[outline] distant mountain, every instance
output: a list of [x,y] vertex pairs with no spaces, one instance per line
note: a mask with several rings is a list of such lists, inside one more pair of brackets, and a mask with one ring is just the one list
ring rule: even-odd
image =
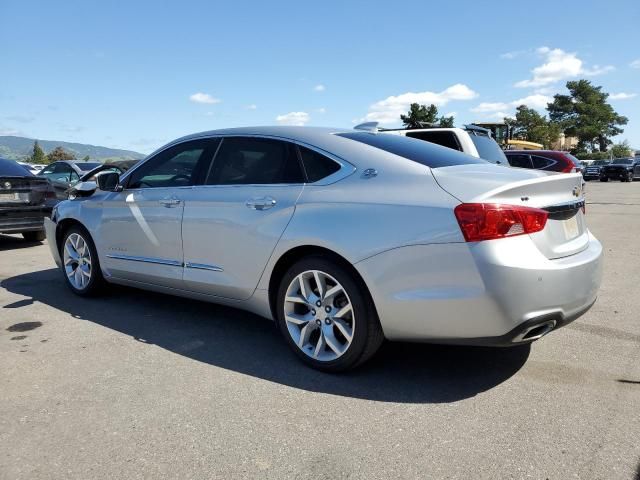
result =
[[[92,145],[59,141],[42,140],[38,139],[39,144],[46,154],[58,146],[75,155],[76,159],[80,160],[88,155],[90,159],[95,161],[116,160],[138,160],[146,156],[137,152]],[[22,160],[31,154],[33,149],[34,139],[24,137],[12,136],[0,136],[0,157],[15,160]]]

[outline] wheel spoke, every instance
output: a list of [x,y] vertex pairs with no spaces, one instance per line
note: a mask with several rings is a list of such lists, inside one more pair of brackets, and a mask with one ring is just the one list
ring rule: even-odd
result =
[[311,289],[310,289],[306,280],[302,274],[298,277],[299,282],[300,292],[303,298],[305,298],[309,303],[310,296],[309,298],[309,293],[311,293]]
[[343,291],[342,287],[338,284],[326,291],[324,298],[325,301],[333,297],[337,294]]
[[83,269],[83,267],[79,267],[79,268],[81,272],[85,277],[90,278],[91,276],[89,268],[86,264]]
[[306,299],[296,295],[293,296],[288,296],[285,298],[285,302],[296,303],[307,305],[308,305],[308,303]]
[[75,269],[71,268],[68,268],[70,269],[66,272],[68,277],[72,278],[75,274]]
[[323,351],[326,345],[325,342],[325,338],[323,333],[321,329],[320,334],[315,349],[313,353],[313,357],[317,359],[319,354]]
[[318,295],[321,300],[324,298],[325,290],[326,290],[325,281],[321,276],[320,272],[316,271],[313,271],[313,274],[316,285],[318,291]]
[[335,315],[336,318],[341,318],[348,313],[351,312],[352,308],[350,303],[348,303],[337,311]]
[[333,320],[336,327],[341,333],[344,336],[348,343],[351,343],[353,333],[351,327],[343,320],[339,318],[334,318]]
[[309,341],[310,336],[314,329],[315,325],[311,322],[307,322],[307,323],[300,331],[300,338],[298,342],[298,347],[302,349],[304,348],[305,344],[307,344]]
[[340,344],[333,332],[324,332],[324,340],[329,347],[335,354],[339,356],[343,353],[343,348],[341,348]]
[[67,254],[74,260],[78,260],[79,256],[77,252],[73,246],[72,242],[68,242],[65,247]]
[[296,325],[302,325],[309,322],[309,319],[302,315],[300,315],[293,313],[289,313],[285,315],[285,317],[286,321]]

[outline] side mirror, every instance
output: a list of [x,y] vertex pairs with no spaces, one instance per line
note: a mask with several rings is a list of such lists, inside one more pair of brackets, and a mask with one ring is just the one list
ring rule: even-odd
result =
[[120,191],[123,189],[119,184],[119,174],[116,172],[104,172],[96,176],[96,179],[99,189],[105,191]]

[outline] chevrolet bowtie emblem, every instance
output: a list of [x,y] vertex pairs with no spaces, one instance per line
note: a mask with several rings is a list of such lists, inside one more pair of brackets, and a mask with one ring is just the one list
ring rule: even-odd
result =
[[579,197],[581,192],[581,188],[577,186],[575,187],[574,187],[572,192],[573,196],[578,197]]

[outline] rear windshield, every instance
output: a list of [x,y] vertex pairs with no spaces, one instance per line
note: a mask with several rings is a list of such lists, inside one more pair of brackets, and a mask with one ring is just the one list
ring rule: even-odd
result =
[[592,163],[592,165],[597,166],[605,165],[609,164],[609,161],[607,160],[596,160],[596,161]]
[[366,132],[350,132],[336,134],[339,136],[363,143],[396,155],[403,157],[431,168],[435,168],[467,164],[486,163],[484,160],[475,158],[452,149],[440,146],[426,141],[390,134],[377,134]]
[[13,161],[0,158],[0,176],[32,176],[32,173],[28,169]]
[[581,165],[580,160],[578,159],[574,156],[570,154],[565,152],[564,155],[572,161],[574,165],[580,167]]
[[102,165],[101,163],[91,162],[81,162],[83,163],[78,162],[74,164],[81,170],[84,171],[89,171],[97,167]]
[[480,157],[490,162],[500,164],[509,164],[503,151],[497,143],[497,142],[487,135],[477,135],[473,133],[469,134],[477,150]]

